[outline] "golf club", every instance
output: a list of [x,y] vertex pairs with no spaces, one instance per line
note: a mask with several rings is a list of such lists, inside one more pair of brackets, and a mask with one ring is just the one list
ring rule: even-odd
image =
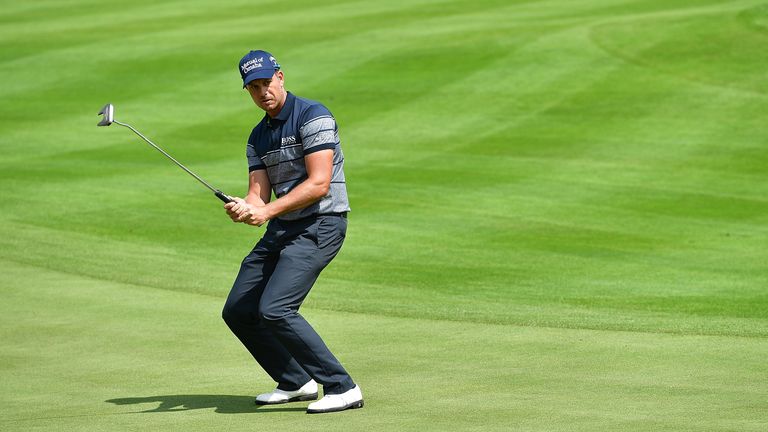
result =
[[215,194],[215,196],[225,203],[233,202],[233,199],[219,190],[214,188],[197,175],[191,171],[162,149],[159,147],[133,127],[128,124],[120,122],[114,119],[114,106],[111,104],[106,104],[100,111],[98,114],[103,116],[102,120],[96,126],[108,126],[114,123],[128,128],[131,130],[145,141],[172,161],[186,172],[192,176],[207,188]]

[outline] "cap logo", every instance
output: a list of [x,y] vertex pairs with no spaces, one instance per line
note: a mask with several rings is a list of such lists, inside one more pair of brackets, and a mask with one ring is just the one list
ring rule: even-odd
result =
[[[258,58],[255,58],[248,61],[241,66],[242,73],[245,74],[254,69],[261,68],[264,66],[262,64],[264,60],[263,56]],[[271,60],[273,60],[274,61],[272,57]]]

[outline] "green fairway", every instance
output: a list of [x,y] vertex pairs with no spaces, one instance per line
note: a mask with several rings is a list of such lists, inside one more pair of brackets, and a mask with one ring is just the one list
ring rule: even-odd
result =
[[[0,187],[0,329],[1,431],[181,430],[550,431],[763,431],[768,429],[768,75],[768,4],[758,0],[411,1],[249,2],[245,1],[19,2],[0,1]],[[220,320],[221,309],[240,262],[264,230],[231,223],[216,198],[124,127],[96,128],[98,109],[111,101],[118,119],[135,127],[225,193],[242,196],[247,187],[246,138],[262,114],[242,88],[236,63],[249,49],[267,49],[280,59],[289,91],[326,103],[338,120],[352,210],[345,248],[321,277],[302,310],[362,387],[366,408],[332,415],[305,416],[306,403],[256,408],[252,397],[274,385]]]

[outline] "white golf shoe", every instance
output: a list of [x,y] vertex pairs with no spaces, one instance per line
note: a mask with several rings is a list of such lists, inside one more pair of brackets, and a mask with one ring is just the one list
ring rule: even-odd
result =
[[269,393],[259,394],[256,398],[255,404],[262,405],[279,404],[298,401],[303,401],[316,400],[318,396],[318,388],[317,383],[313,380],[311,380],[299,389],[294,391],[285,391],[280,389],[276,389]]
[[354,388],[342,394],[334,394],[326,395],[318,401],[310,404],[307,409],[307,413],[312,414],[333,412],[351,409],[362,408],[364,404],[363,398],[360,390],[358,386],[355,386]]

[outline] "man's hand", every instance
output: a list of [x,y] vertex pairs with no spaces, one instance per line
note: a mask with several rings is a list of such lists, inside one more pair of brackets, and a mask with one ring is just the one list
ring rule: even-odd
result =
[[224,205],[225,210],[234,223],[240,222],[257,226],[261,226],[269,220],[269,217],[266,210],[266,206],[255,206],[248,203],[240,197],[232,197],[234,201]]
[[257,206],[245,204],[248,206],[248,211],[245,212],[240,216],[238,221],[251,225],[254,225],[259,227],[266,223],[270,219],[267,210],[267,206]]
[[243,198],[232,196],[232,202],[224,203],[224,210],[226,210],[229,217],[234,222],[240,222],[240,216],[245,210],[247,204]]

